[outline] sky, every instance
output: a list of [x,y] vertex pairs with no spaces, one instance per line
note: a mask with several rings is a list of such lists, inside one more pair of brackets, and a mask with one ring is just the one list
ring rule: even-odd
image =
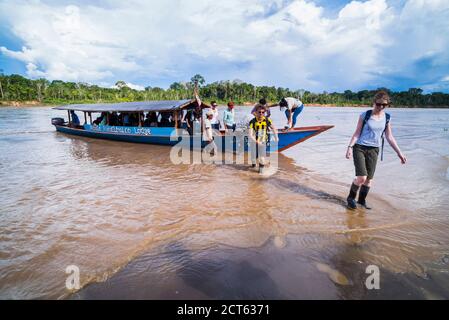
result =
[[258,85],[279,86],[316,92],[372,89],[386,87],[396,90],[406,90],[411,87],[419,87],[428,92],[449,92],[449,0],[377,0],[355,1],[331,0],[157,0],[134,0],[126,1],[104,0],[91,1],[83,0],[64,1],[48,0],[0,0],[0,68],[6,74],[16,73],[31,78],[84,82],[112,87],[117,80],[125,80],[132,88],[141,89],[147,86],[167,88],[172,82],[187,81],[195,74],[202,74],[207,83],[237,79]]

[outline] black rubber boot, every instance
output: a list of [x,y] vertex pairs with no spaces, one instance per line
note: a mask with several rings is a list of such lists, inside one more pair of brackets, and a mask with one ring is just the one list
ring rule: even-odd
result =
[[357,205],[355,199],[357,195],[358,189],[359,191],[359,186],[358,186],[353,183],[352,184],[350,190],[350,192],[347,198],[347,207],[350,209],[356,209],[357,207]]
[[358,204],[366,209],[372,209],[372,207],[368,206],[368,204],[366,202],[366,198],[369,192],[370,188],[369,186],[362,185],[359,193],[359,197],[357,202]]

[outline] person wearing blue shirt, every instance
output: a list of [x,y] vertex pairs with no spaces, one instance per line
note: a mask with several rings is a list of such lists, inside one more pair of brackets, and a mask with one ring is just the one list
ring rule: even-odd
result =
[[75,127],[80,125],[80,121],[78,117],[74,111],[75,110],[71,110],[70,112],[71,116],[71,120],[72,126],[74,126]]
[[228,105],[228,109],[224,111],[223,118],[223,124],[226,131],[229,130],[235,131],[236,127],[235,117],[234,104],[233,102],[229,102]]

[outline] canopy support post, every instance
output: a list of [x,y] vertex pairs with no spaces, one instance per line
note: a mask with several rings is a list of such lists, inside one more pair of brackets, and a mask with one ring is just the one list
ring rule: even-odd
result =
[[68,116],[68,123],[70,127],[71,125],[71,121],[70,110],[67,110]]
[[85,122],[84,125],[88,124],[87,123],[87,116],[85,110],[84,112],[84,118]]

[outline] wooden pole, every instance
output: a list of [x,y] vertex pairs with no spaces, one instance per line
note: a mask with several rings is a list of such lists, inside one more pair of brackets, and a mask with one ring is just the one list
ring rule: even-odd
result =
[[141,127],[142,126],[141,121],[141,113],[137,113],[139,121],[139,125],[137,126]]
[[87,116],[85,111],[84,113],[84,118],[85,122],[84,125],[88,124],[87,123]]
[[67,110],[68,114],[68,123],[70,127],[71,125],[71,119],[70,114],[70,110]]
[[92,114],[93,113],[89,112],[90,124],[91,126],[93,124],[92,119]]
[[175,111],[174,114],[175,127],[177,130],[178,126],[178,111]]

